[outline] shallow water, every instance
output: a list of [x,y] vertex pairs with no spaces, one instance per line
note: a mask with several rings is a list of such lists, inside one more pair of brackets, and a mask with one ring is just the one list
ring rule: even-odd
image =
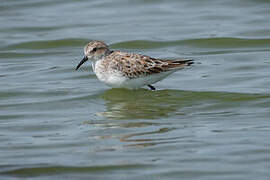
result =
[[[0,179],[126,179],[249,179],[270,179],[270,145],[269,141],[270,123],[270,78],[270,2],[265,0],[213,1],[161,1],[143,0],[89,1],[15,0],[11,1],[3,0],[0,5],[0,163]],[[83,55],[83,46],[89,41],[94,39],[102,40],[110,44],[110,48],[139,53],[159,58],[192,58],[197,61],[193,66],[177,72],[165,80],[156,84],[157,91],[150,91],[146,88],[138,90],[111,89],[98,81],[91,68],[90,63],[86,63],[78,72],[74,70]]]

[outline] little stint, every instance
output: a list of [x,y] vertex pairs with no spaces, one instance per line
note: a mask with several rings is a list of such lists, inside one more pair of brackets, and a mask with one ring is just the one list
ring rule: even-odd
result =
[[98,79],[108,85],[114,88],[118,88],[137,89],[144,86],[148,86],[151,90],[155,90],[155,87],[151,85],[165,78],[172,73],[187,66],[193,64],[193,60],[180,60],[182,59],[174,60],[168,60],[158,59],[143,55],[124,52],[118,51],[111,51],[107,45],[103,42],[94,40],[87,44],[84,49],[84,57],[79,63],[76,68],[76,70],[85,62],[88,60],[92,60],[92,67]]

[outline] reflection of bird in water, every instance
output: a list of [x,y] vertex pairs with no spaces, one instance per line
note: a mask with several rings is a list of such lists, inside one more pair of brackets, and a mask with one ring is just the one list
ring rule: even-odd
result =
[[98,113],[99,115],[104,116],[109,118],[120,119],[158,119],[164,117],[168,117],[178,110],[182,105],[181,101],[178,101],[182,98],[181,94],[185,91],[181,91],[165,90],[152,92],[144,89],[141,89],[137,91],[133,91],[122,89],[110,89],[100,95],[103,99],[107,101],[106,105],[107,107],[105,112]]

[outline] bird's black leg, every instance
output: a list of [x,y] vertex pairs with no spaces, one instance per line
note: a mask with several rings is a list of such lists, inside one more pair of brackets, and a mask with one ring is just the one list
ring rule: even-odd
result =
[[154,91],[155,90],[157,89],[155,87],[151,85],[147,85],[150,89]]

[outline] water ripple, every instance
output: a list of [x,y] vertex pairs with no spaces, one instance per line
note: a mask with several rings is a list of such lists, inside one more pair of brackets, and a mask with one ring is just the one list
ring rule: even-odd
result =
[[45,176],[58,174],[71,173],[80,173],[78,174],[85,173],[89,173],[109,171],[122,169],[123,170],[128,170],[145,168],[149,167],[149,165],[143,164],[123,164],[121,165],[117,165],[97,166],[80,167],[78,166],[52,166],[42,167],[26,168],[22,168],[3,172],[0,174],[6,175],[20,177],[28,177]]

